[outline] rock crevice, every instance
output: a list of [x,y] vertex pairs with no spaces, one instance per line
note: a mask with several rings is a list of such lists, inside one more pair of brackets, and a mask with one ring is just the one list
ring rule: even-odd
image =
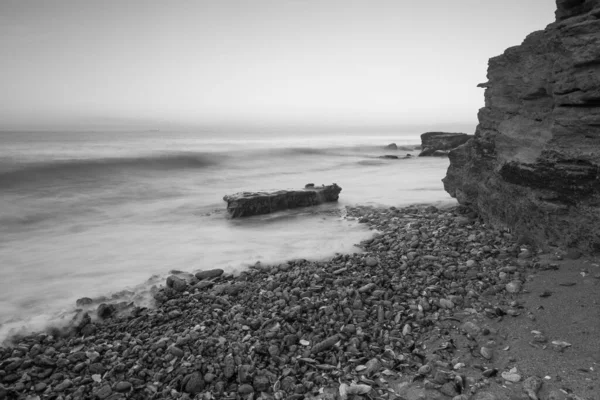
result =
[[489,60],[488,81],[478,86],[485,88],[485,106],[478,113],[479,122],[474,139],[450,152],[450,166],[444,181],[445,189],[461,203],[475,209],[487,222],[508,227],[530,238],[543,248],[549,246],[572,247],[587,252],[600,252],[600,111],[600,0],[557,0],[556,20],[543,30],[528,35],[520,46],[511,47],[502,54]]

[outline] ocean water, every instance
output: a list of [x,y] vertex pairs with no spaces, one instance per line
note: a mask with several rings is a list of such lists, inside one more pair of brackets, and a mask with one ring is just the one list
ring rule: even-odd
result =
[[[106,296],[117,301],[143,301],[151,283],[161,283],[170,270],[192,271],[215,268],[235,272],[257,262],[274,263],[296,258],[321,259],[339,252],[357,252],[353,245],[373,234],[365,226],[344,218],[342,211],[346,205],[402,206],[417,203],[454,204],[441,184],[449,160],[440,158],[380,159],[383,154],[417,155],[419,151],[382,149],[389,143],[407,146],[420,144],[418,134],[399,135],[280,137],[209,137],[205,134],[157,132],[133,133],[0,133],[0,342],[11,334],[67,321],[74,309],[76,298]],[[336,183],[342,187],[339,202],[242,219],[231,220],[226,217],[224,195],[242,191],[297,189],[310,182],[318,185]]]

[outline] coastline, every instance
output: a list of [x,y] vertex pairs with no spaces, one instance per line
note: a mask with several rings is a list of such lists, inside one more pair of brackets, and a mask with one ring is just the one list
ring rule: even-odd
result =
[[[430,205],[401,208],[348,207],[347,214],[379,232],[374,238],[361,243],[364,253],[341,254],[324,261],[293,260],[279,265],[257,265],[235,277],[225,274],[180,287],[172,284],[155,292],[156,308],[129,307],[119,312],[103,310],[108,319],[93,321],[83,311],[68,332],[58,330],[21,337],[11,348],[0,348],[0,399],[36,396],[43,398],[198,398],[333,399],[365,394],[365,398],[419,398],[502,399],[505,393],[527,395],[522,388],[539,383],[535,378],[522,376],[506,389],[508,364],[504,363],[501,330],[495,327],[505,318],[517,320],[527,318],[518,295],[531,273],[555,262],[540,262],[534,249],[521,245],[507,232],[489,228],[459,206],[440,210]],[[555,382],[545,381],[540,393],[560,393]]]

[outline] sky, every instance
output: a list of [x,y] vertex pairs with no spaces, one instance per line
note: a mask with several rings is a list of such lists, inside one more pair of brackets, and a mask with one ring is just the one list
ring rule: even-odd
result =
[[475,126],[477,110],[484,105],[483,90],[475,86],[486,81],[487,60],[522,42],[526,35],[554,21],[554,0],[422,0],[167,0],[1,0],[0,5],[0,130],[112,128],[158,129],[166,127],[238,127],[323,129],[327,127],[366,129],[411,126]]

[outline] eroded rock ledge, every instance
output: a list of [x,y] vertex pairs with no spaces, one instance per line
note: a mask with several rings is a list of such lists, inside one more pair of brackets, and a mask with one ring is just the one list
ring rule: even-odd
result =
[[244,192],[231,195],[227,195],[223,198],[227,203],[227,210],[231,218],[235,218],[269,213],[287,209],[317,205],[326,202],[332,202],[338,200],[342,188],[335,183],[331,185],[317,187],[313,184],[307,184],[303,190],[284,190],[273,192]]
[[485,88],[485,106],[479,112],[479,120],[474,139],[450,153],[450,166],[444,181],[445,189],[461,203],[474,209],[488,222],[509,227],[543,247],[555,246],[576,248],[586,252],[600,252],[600,0],[557,0],[556,21],[541,31],[530,34],[521,45],[507,49],[503,54],[489,60],[488,82],[478,85]]

